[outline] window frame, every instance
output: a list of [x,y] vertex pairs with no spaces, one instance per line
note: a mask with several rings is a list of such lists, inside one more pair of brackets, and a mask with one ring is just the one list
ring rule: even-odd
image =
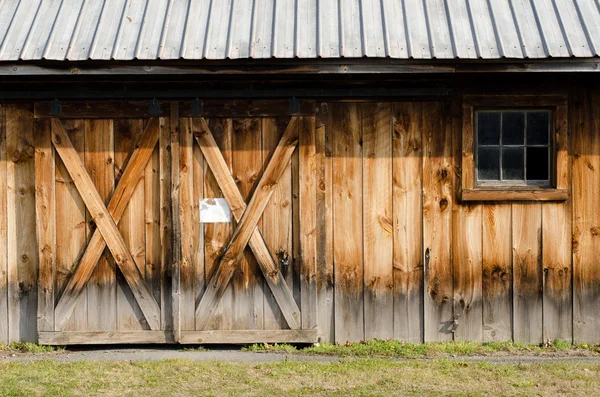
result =
[[[563,201],[569,199],[569,184],[570,172],[568,147],[567,97],[563,95],[465,95],[463,99],[462,136],[462,157],[461,200],[466,201]],[[510,183],[510,181],[488,181],[482,184],[477,179],[476,159],[477,149],[477,134],[475,117],[478,110],[521,110],[525,111],[537,109],[551,111],[550,130],[550,164],[549,185],[523,184]]]
[[[552,171],[554,168],[554,145],[552,133],[552,128],[554,113],[551,108],[543,107],[502,107],[498,108],[490,107],[474,107],[473,111],[474,123],[474,133],[475,181],[475,186],[483,188],[491,187],[494,188],[511,188],[534,187],[548,188],[553,186],[553,176]],[[499,113],[512,112],[522,112],[526,118],[526,114],[532,112],[543,112],[549,114],[548,127],[548,144],[544,145],[531,145],[527,143],[527,132],[525,128],[523,131],[523,144],[517,145],[503,144],[502,139],[502,124],[500,130],[500,141],[498,145],[479,144],[478,139],[478,120],[476,116],[479,112],[495,112]],[[547,162],[548,170],[548,179],[544,180],[526,180],[527,168],[527,147],[540,147],[549,149]],[[479,168],[479,147],[500,148],[500,180],[483,180],[478,178]],[[523,167],[524,179],[514,180],[502,179],[503,168],[502,165],[503,160],[502,153],[505,148],[523,148],[524,152],[524,162]]]

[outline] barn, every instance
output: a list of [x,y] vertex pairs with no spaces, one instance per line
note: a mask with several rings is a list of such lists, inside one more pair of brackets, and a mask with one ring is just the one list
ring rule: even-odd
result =
[[392,339],[416,342],[449,340],[600,343],[600,3],[594,0],[63,0],[5,0],[0,3],[0,343],[27,341],[43,344],[329,342]]

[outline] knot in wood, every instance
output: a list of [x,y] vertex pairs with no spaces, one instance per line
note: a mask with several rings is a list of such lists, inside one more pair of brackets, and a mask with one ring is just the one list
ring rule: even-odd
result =
[[18,150],[14,150],[11,156],[11,158],[12,162],[16,163],[20,161],[21,155],[20,151]]
[[448,205],[448,200],[444,198],[442,198],[439,203],[439,204],[441,211],[443,211],[447,209]]
[[442,168],[440,171],[440,177],[442,180],[446,180],[448,177],[448,170],[446,168]]
[[28,145],[25,150],[26,154],[29,157],[27,158],[31,158],[33,157],[35,152],[35,148],[31,145]]

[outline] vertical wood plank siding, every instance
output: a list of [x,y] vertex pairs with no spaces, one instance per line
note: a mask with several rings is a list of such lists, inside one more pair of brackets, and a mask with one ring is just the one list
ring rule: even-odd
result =
[[[319,103],[316,117],[305,117],[299,127],[300,145],[287,165],[257,226],[301,312],[302,330],[318,327],[318,337],[325,343],[394,338],[413,342],[453,340],[543,342],[557,339],[600,344],[600,198],[600,93],[589,88],[574,88],[569,96],[567,124],[553,126],[560,155],[568,157],[569,168],[558,170],[571,196],[563,202],[461,202],[462,179],[473,175],[460,168],[465,132],[460,94],[445,102]],[[37,340],[37,331],[56,331],[53,309],[96,227],[63,164],[49,145],[51,130],[46,119],[35,123],[32,104],[0,105],[0,343]],[[224,196],[195,139],[199,119],[178,116],[175,110],[174,119],[160,118],[160,140],[145,168],[118,227],[142,275],[161,309],[161,330],[175,330],[174,340],[196,329],[195,309],[230,241],[235,224],[199,224],[198,200]],[[244,199],[250,198],[290,118],[283,113],[279,116],[211,117],[206,120],[226,164]],[[107,203],[148,120],[139,118],[63,120],[64,126],[102,199]],[[209,330],[277,332],[291,331],[251,251],[247,249],[205,329]],[[150,331],[142,313],[109,252],[105,250],[64,331]],[[47,163],[56,165],[36,174],[35,167]],[[55,247],[55,252],[37,245],[38,240]],[[46,217],[56,218],[55,230],[47,224]]]

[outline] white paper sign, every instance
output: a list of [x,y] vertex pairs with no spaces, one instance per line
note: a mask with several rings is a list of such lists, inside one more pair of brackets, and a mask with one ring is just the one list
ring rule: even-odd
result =
[[200,223],[229,223],[231,220],[231,213],[230,208],[225,198],[208,198],[206,199],[200,199],[199,201]]

